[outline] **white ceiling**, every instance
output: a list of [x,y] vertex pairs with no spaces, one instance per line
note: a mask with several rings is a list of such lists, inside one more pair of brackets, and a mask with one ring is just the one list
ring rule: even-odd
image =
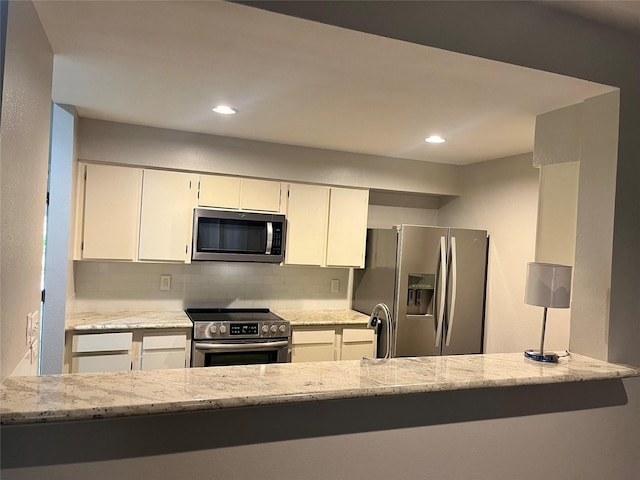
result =
[[[215,1],[186,2],[36,1],[37,10],[54,52],[53,101],[76,106],[80,116],[136,124],[311,147],[454,164],[465,164],[532,151],[535,116],[612,90],[612,87],[302,20],[241,5]],[[213,113],[210,107],[223,102],[240,110],[236,116],[223,116]],[[424,137],[438,133],[449,140],[443,145],[425,144]]]

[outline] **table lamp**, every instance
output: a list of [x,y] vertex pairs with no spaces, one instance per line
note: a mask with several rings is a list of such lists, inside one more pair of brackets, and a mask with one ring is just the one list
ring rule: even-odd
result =
[[539,351],[529,350],[524,351],[525,358],[543,362],[558,362],[558,357],[555,353],[544,353],[544,341],[548,308],[569,308],[570,304],[571,278],[572,266],[534,262],[529,262],[527,268],[525,303],[532,305],[544,307],[541,341]]

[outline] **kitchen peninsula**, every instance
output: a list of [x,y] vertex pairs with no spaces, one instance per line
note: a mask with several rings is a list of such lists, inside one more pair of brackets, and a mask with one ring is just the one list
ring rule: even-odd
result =
[[336,362],[321,362],[162,370],[78,375],[54,375],[38,377],[10,377],[4,381],[0,395],[0,416],[3,425],[26,424],[189,412],[331,400],[464,390],[537,385],[625,378],[640,376],[640,369],[605,362],[576,354],[564,358],[557,364],[541,364],[525,359],[521,353],[359,360]]

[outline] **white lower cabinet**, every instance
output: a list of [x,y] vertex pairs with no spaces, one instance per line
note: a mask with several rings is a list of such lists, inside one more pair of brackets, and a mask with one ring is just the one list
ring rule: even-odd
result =
[[133,343],[133,332],[113,332],[111,333],[100,333],[73,335],[70,343],[72,356],[70,364],[70,373],[118,372],[132,370],[132,360],[131,351]]
[[111,372],[119,372],[131,370],[132,364],[131,354],[125,354],[94,355],[90,356],[79,356],[73,357],[71,364],[71,373],[88,373]]
[[143,352],[141,358],[140,370],[168,369],[177,368],[185,368],[186,366],[185,352],[183,351],[158,352],[152,351]]
[[142,348],[140,358],[140,370],[147,370],[169,368],[183,368],[188,366],[188,355],[185,355],[185,351],[188,350],[186,333],[180,334],[166,334],[150,333],[144,335],[142,341]]
[[375,357],[375,335],[374,330],[363,328],[343,328],[341,337],[340,360],[357,360],[361,359],[365,356],[371,357]]
[[337,359],[336,355],[335,328],[313,329],[299,329],[293,328],[292,333],[292,362],[296,363],[303,362],[326,361],[332,361]]
[[301,362],[344,360],[359,360],[364,356],[375,357],[375,352],[376,339],[374,331],[363,327],[347,327],[338,325],[320,327],[310,326],[292,326],[292,362],[296,363]]
[[136,329],[131,331],[113,332],[102,332],[80,333],[76,331],[66,331],[66,346],[65,371],[70,373],[111,372],[135,370],[146,370],[170,368],[181,368],[190,366],[190,330],[182,329]]

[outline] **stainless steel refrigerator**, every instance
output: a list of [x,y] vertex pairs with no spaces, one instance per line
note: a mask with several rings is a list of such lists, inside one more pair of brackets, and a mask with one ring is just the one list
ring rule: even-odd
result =
[[388,306],[392,317],[389,342],[386,328],[379,328],[377,357],[384,357],[389,344],[392,357],[483,353],[483,343],[488,237],[486,231],[439,227],[402,225],[389,229],[368,229],[365,268],[354,272],[353,306],[355,310],[370,315],[376,305],[382,303]]

